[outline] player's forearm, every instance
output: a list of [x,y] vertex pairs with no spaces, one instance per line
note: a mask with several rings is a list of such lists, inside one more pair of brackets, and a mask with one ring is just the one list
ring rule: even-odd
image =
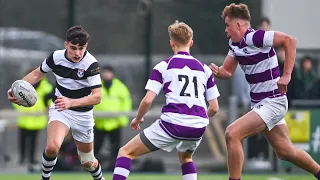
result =
[[152,104],[152,102],[148,102],[143,99],[140,104],[139,106],[138,113],[136,117],[136,119],[142,119],[148,111],[150,108]]
[[292,71],[295,63],[296,53],[296,39],[292,37],[288,37],[284,43],[285,54],[286,60],[285,59],[283,74],[291,76]]
[[101,99],[101,95],[97,94],[92,94],[94,95],[90,95],[82,98],[76,99],[72,99],[71,102],[72,100],[71,106],[74,107],[82,107],[95,105],[100,103]]
[[38,68],[34,70],[25,76],[23,79],[24,80],[28,82],[33,85],[40,81],[42,78],[44,74],[41,72],[39,68]]
[[219,69],[218,73],[215,77],[219,78],[220,79],[228,79],[232,77],[232,73],[231,73],[226,70],[225,70],[223,66],[220,66]]

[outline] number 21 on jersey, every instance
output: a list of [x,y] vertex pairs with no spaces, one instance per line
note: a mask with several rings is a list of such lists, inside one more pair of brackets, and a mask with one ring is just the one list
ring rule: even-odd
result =
[[[190,97],[191,95],[190,93],[186,92],[187,87],[188,87],[190,82],[189,80],[189,76],[185,75],[178,75],[178,77],[179,81],[180,81],[184,82],[183,86],[180,92],[180,96],[186,96]],[[198,97],[198,89],[197,78],[195,75],[192,79],[192,80],[194,91],[195,94],[194,94],[197,99]]]

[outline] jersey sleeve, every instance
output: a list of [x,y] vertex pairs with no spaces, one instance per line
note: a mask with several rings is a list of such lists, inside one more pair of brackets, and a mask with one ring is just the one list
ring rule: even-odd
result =
[[227,55],[232,57],[235,58],[235,54],[231,46],[232,42],[230,38],[229,41],[229,50]]
[[93,62],[95,63],[92,63],[89,67],[86,72],[87,79],[90,87],[92,89],[101,87],[101,83],[100,70],[98,62]]
[[247,33],[246,40],[246,44],[250,46],[255,46],[259,48],[264,47],[272,47],[273,45],[274,35],[275,31],[267,31],[259,30],[257,31],[252,32],[248,34]]
[[235,57],[235,53],[231,50],[229,48],[228,54],[226,55],[233,57]]
[[42,73],[47,73],[53,70],[55,66],[54,62],[53,57],[54,52],[52,52],[42,63],[40,66],[40,69]]
[[158,63],[153,69],[146,84],[145,89],[148,90],[152,91],[158,95],[161,90],[162,90],[163,86],[163,78],[162,73],[163,73],[165,69],[166,64],[163,60],[163,62]]
[[205,69],[206,73],[208,76],[206,87],[206,91],[205,93],[206,99],[207,101],[218,98],[220,95],[220,94],[217,87],[216,83],[214,79],[214,77],[209,67],[205,66]]

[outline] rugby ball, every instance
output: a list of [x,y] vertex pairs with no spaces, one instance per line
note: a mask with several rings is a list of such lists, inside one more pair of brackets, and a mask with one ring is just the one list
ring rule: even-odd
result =
[[11,88],[12,90],[12,95],[21,103],[19,104],[25,107],[30,107],[34,106],[37,101],[37,94],[35,89],[31,84],[26,81],[22,80],[17,80],[12,84]]

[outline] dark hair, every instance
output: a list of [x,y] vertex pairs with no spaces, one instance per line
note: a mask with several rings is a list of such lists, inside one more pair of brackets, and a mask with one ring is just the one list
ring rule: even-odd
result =
[[85,44],[89,42],[90,38],[90,35],[80,26],[74,26],[70,28],[69,28],[66,34],[66,41],[76,45],[79,44],[80,46],[84,46]]
[[109,71],[114,73],[114,68],[110,65],[106,65],[102,67],[102,70],[105,71]]
[[270,26],[271,22],[270,19],[268,17],[264,17],[260,19],[259,23],[260,25],[264,22],[268,23]]
[[309,61],[307,60],[311,61],[312,65],[313,63],[313,58],[310,56],[306,55],[302,57],[300,63],[301,61],[301,65],[305,63],[303,62]]
[[250,11],[249,10],[247,5],[242,3],[238,4],[232,3],[228,6],[226,6],[222,12],[222,14],[221,16],[224,20],[226,17],[227,16],[232,19],[234,18],[238,18],[243,20],[250,21],[251,19]]

